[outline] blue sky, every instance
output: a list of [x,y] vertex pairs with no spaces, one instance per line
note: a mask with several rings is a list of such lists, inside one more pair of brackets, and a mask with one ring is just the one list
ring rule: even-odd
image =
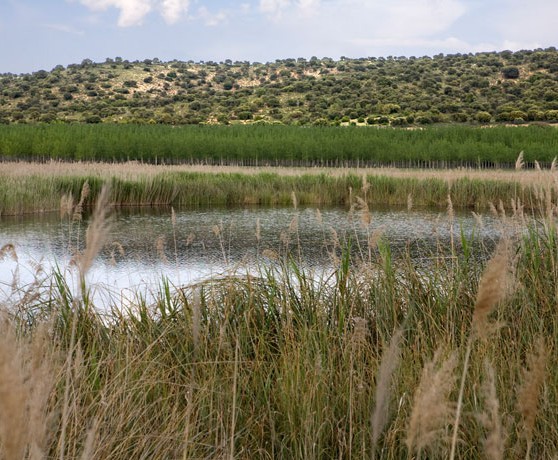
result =
[[558,0],[239,0],[0,0],[0,72],[23,73],[81,62],[85,58],[100,61],[118,56],[131,60],[151,58],[189,60],[221,61],[227,59],[265,62],[288,57],[317,57],[418,56],[446,53],[528,49],[558,45]]

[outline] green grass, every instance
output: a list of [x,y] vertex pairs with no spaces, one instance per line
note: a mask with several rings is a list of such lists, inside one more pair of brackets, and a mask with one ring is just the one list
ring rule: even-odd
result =
[[475,165],[513,164],[520,151],[525,151],[525,161],[550,162],[558,153],[558,138],[555,127],[542,126],[485,128],[461,126],[451,126],[409,130],[404,129],[271,126],[181,126],[117,125],[0,125],[0,155],[5,159],[43,160],[52,159],[68,160],[115,161],[137,160],[150,163],[221,162],[247,164],[320,164],[339,165],[346,161],[373,164],[427,165],[431,162],[449,162],[454,165]]

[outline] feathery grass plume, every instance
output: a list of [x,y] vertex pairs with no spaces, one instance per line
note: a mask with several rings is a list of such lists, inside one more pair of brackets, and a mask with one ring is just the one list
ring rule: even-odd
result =
[[518,156],[515,163],[515,169],[518,170],[522,170],[524,167],[524,153],[525,152],[521,151]]
[[317,208],[315,213],[316,217],[316,221],[321,225],[323,224],[323,218],[320,210],[318,209]]
[[298,200],[295,192],[293,190],[291,193],[291,198],[293,206],[295,210],[298,208]]
[[356,196],[357,204],[357,208],[360,209],[361,213],[361,222],[364,227],[366,227],[370,224],[372,219],[368,204],[365,200],[358,196]]
[[538,161],[536,160],[534,161],[535,169],[535,170],[540,171],[541,171],[541,167]]
[[0,261],[2,261],[7,257],[11,258],[13,261],[17,262],[18,258],[17,253],[13,244],[9,243],[6,244],[0,248]]
[[393,376],[395,371],[399,365],[401,350],[401,344],[403,337],[403,329],[399,328],[393,335],[391,339],[388,347],[383,350],[380,365],[377,374],[375,396],[375,405],[371,420],[372,424],[372,446],[375,448],[380,437],[388,421],[390,409],[391,395],[390,390],[392,386]]
[[500,199],[498,203],[498,210],[500,219],[505,222],[506,220],[506,213],[504,204],[502,200]]
[[552,161],[551,163],[550,170],[551,171],[553,172],[556,171],[557,167],[557,157],[555,156]]
[[109,203],[109,187],[104,185],[97,200],[91,222],[86,231],[86,244],[84,252],[80,254],[77,261],[80,272],[83,277],[86,274],[93,262],[105,243],[110,228],[110,224],[108,219]]
[[511,198],[511,205],[513,214],[513,218],[522,221],[524,220],[524,206],[519,197],[515,197],[517,198]]
[[74,206],[74,201],[72,193],[68,193],[70,194],[65,194],[61,197],[60,204],[60,218],[64,218],[67,214],[67,216],[71,216],[73,212]]
[[538,337],[534,345],[534,350],[529,353],[527,357],[527,367],[522,370],[522,383],[518,390],[517,404],[517,408],[522,418],[523,429],[522,434],[526,441],[526,459],[529,459],[531,450],[534,427],[539,408],[539,403],[541,391],[544,384],[548,354],[547,348],[543,337]]
[[56,364],[56,351],[52,346],[52,338],[49,330],[51,324],[47,322],[39,324],[30,341],[26,346],[26,364],[28,400],[28,422],[29,444],[29,460],[43,460],[48,450],[48,443],[51,432],[49,432],[49,424],[56,415],[55,411],[47,411],[50,396],[56,382],[56,374],[58,370]]
[[414,400],[407,431],[406,444],[409,451],[418,453],[417,459],[423,450],[430,449],[434,451],[449,439],[447,431],[453,419],[454,405],[448,399],[456,381],[455,370],[457,359],[454,352],[447,359],[441,362],[441,351],[438,350],[431,361],[424,366],[419,384],[414,395]]
[[447,208],[448,220],[449,218],[450,222],[453,222],[454,218],[454,212],[453,203],[451,197],[451,196],[448,192],[447,199]]
[[290,233],[294,233],[298,232],[299,224],[298,216],[296,214],[291,220],[289,224],[289,228],[288,229]]
[[475,303],[473,315],[473,333],[478,337],[486,338],[491,329],[488,317],[498,303],[502,301],[508,293],[511,285],[511,243],[506,239],[502,239],[495,250],[484,271],[480,280]]
[[87,434],[85,442],[82,453],[80,457],[81,460],[89,460],[94,457],[95,443],[97,436],[99,428],[99,420],[95,419],[92,425],[87,432]]
[[75,206],[72,219],[75,221],[81,221],[82,219],[83,206],[85,202],[85,200],[89,197],[90,193],[90,188],[89,184],[86,180],[83,185],[81,190],[80,199],[77,205]]
[[124,248],[120,242],[116,241],[115,241],[111,244],[110,261],[110,262],[112,266],[116,266],[117,261],[116,257],[117,252],[121,258],[125,256],[125,252]]
[[496,380],[494,368],[487,360],[484,365],[485,373],[481,389],[484,401],[484,408],[483,412],[479,414],[479,419],[486,431],[487,435],[483,443],[485,456],[490,460],[502,460],[504,457],[505,439],[506,437],[500,414],[500,406],[496,390]]
[[376,229],[368,236],[368,242],[369,250],[371,250],[377,248],[378,244],[382,237],[385,231],[385,227],[380,227]]
[[497,218],[499,217],[499,214],[493,202],[489,202],[488,204],[489,208],[490,211],[493,216]]
[[157,253],[159,260],[163,262],[163,263],[167,263],[169,262],[167,257],[165,253],[165,240],[164,236],[159,236],[157,239],[155,244]]
[[479,228],[484,228],[484,223],[481,215],[476,213],[473,211],[472,210],[472,215],[475,221]]
[[407,197],[407,211],[411,211],[413,207],[413,198],[411,193],[409,193]]
[[261,225],[260,220],[258,217],[256,220],[256,226],[255,235],[257,243],[259,244],[261,240]]
[[0,335],[0,440],[2,448],[3,458],[10,459],[23,459],[26,446],[25,433],[26,429],[25,410],[26,405],[25,378],[21,364],[22,359],[21,350],[17,345],[16,338],[5,318],[0,317],[2,333]]
[[32,460],[45,458],[47,452],[49,415],[47,411],[48,402],[54,382],[54,369],[49,335],[46,326],[39,326],[30,340],[25,338],[19,339],[14,332],[16,326],[4,318],[0,318],[0,397],[0,450],[2,458],[11,459],[28,458]]

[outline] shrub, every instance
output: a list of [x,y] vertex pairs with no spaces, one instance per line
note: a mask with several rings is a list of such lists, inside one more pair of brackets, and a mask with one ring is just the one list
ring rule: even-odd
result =
[[503,69],[502,72],[503,77],[507,79],[515,79],[519,78],[520,74],[519,68],[515,66],[510,66]]
[[492,118],[491,114],[485,111],[480,111],[475,115],[475,119],[480,123],[490,123],[490,122]]

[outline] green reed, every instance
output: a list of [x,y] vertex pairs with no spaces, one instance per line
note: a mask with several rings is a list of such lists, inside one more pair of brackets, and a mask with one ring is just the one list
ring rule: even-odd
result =
[[525,161],[550,162],[558,153],[555,128],[546,126],[500,127],[485,128],[465,126],[445,126],[411,130],[405,129],[337,127],[249,126],[219,126],[75,125],[54,124],[50,125],[0,125],[0,155],[5,159],[41,160],[56,159],[67,161],[83,160],[115,162],[133,160],[151,163],[216,162],[254,164],[302,162],[307,165],[318,164],[338,165],[345,161],[385,164],[406,164],[412,166],[427,166],[429,162],[451,162],[455,165],[461,164],[487,166],[494,164],[513,164],[520,151],[525,151]]

